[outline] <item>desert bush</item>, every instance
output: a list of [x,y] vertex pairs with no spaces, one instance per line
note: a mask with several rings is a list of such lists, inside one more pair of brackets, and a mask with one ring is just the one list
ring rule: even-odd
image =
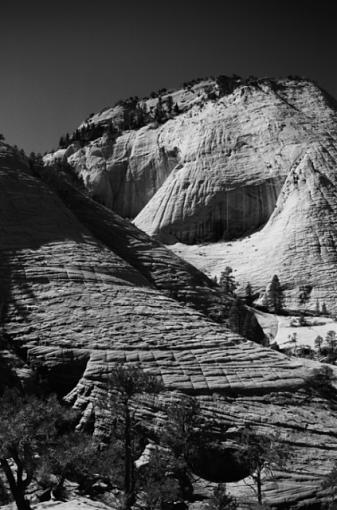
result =
[[29,502],[26,498],[26,491],[44,462],[51,448],[63,448],[64,437],[68,432],[68,425],[74,424],[75,413],[61,405],[55,396],[43,398],[21,394],[15,390],[6,390],[0,400],[0,412],[1,416],[0,427],[0,466],[5,476],[13,498],[19,510],[26,510],[30,508]]

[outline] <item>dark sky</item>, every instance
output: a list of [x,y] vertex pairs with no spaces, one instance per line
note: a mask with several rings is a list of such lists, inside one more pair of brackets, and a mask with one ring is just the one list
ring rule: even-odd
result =
[[208,75],[229,74],[268,76],[303,75],[316,80],[333,95],[337,97],[337,10],[335,0],[214,0],[66,0],[20,0],[0,0],[0,130],[11,144],[15,143],[27,151],[46,151],[57,145],[60,135],[75,128],[87,115],[130,95],[147,95],[153,90],[178,86],[184,81]]

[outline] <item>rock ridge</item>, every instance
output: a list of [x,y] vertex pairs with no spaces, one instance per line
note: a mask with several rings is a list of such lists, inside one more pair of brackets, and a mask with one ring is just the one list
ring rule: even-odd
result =
[[[45,184],[15,163],[15,159],[0,148],[0,247],[1,253],[0,280],[5,306],[2,328],[10,346],[18,352],[26,364],[25,368],[35,367],[57,390],[82,411],[83,423],[92,420],[97,434],[109,428],[108,417],[95,411],[94,400],[107,394],[106,380],[110,370],[117,363],[140,365],[143,369],[161,378],[166,388],[159,400],[144,400],[138,404],[139,417],[149,429],[155,429],[162,418],[165,405],[183,393],[195,395],[201,405],[204,420],[216,419],[217,426],[237,428],[248,422],[259,434],[274,431],[280,434],[280,440],[290,445],[293,451],[291,465],[287,470],[278,473],[278,486],[272,480],[266,483],[266,496],[269,503],[277,505],[287,501],[295,508],[324,501],[325,496],[321,489],[321,481],[335,462],[337,410],[334,402],[308,389],[307,380],[320,363],[290,358],[242,338],[223,325],[216,324],[201,313],[170,298],[155,286],[155,269],[150,282],[148,272],[146,276],[106,244],[92,234],[88,227],[90,218],[79,222],[80,209],[89,203],[79,195],[74,198],[76,214]],[[136,236],[135,249],[139,258],[143,240],[148,239],[132,226],[127,230],[127,223],[95,203],[89,215],[97,215],[109,232],[114,220],[118,222],[114,232],[122,237],[124,227],[132,251],[132,235]],[[149,240],[144,245],[145,260],[151,261],[151,245],[155,254],[159,245]],[[231,468],[223,472],[224,481],[232,480]],[[178,259],[173,257],[164,249],[169,261]],[[152,263],[156,266],[156,255],[152,254]],[[240,494],[245,502],[251,496]],[[183,270],[188,273],[189,267],[186,263]],[[198,272],[189,277],[191,283]]]

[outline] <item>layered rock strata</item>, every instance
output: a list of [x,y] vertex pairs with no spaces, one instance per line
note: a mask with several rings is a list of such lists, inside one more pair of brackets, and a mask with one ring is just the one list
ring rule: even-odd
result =
[[[22,168],[17,168],[8,148],[2,146],[0,152],[0,245],[1,255],[0,278],[4,299],[3,329],[9,343],[26,361],[27,365],[37,366],[53,387],[62,394],[69,392],[68,399],[82,410],[84,422],[94,417],[96,432],[109,426],[106,417],[94,411],[97,397],[106,395],[106,380],[112,367],[117,363],[139,364],[145,370],[161,378],[167,390],[159,400],[146,399],[137,405],[140,417],[149,428],[156,428],[162,418],[166,403],[183,392],[193,395],[200,401],[204,418],[224,429],[237,428],[248,422],[257,433],[279,432],[281,440],[291,446],[293,453],[290,466],[278,474],[278,485],[272,482],[266,484],[266,497],[270,503],[280,504],[286,501],[298,508],[305,502],[316,503],[325,498],[320,487],[323,476],[330,470],[335,459],[337,412],[334,400],[309,390],[306,381],[315,365],[309,366],[299,359],[291,359],[242,338],[223,326],[217,325],[202,314],[164,295],[140,270],[93,235],[53,191]],[[223,475],[226,480],[234,479],[227,468]],[[122,236],[123,228],[121,223],[118,232]]]
[[[188,246],[177,243],[173,248],[175,252],[211,275],[220,274],[226,265],[231,265],[235,270],[236,277],[243,287],[249,282],[253,285],[255,291],[262,295],[266,285],[276,273],[283,288],[285,298],[285,306],[295,309],[304,308],[313,310],[325,308],[331,313],[336,313],[337,247],[337,182],[336,178],[337,158],[337,142],[331,137],[325,137],[307,147],[289,172],[272,215],[264,228],[252,235],[234,242],[213,244],[206,246]],[[306,288],[305,302],[300,298]]]
[[[234,301],[232,297],[224,295],[216,284],[194,267],[175,255],[162,244],[151,238],[128,221],[115,214],[114,212],[99,204],[70,184],[67,179],[60,178],[60,173],[59,169],[54,172],[54,177],[51,182],[51,171],[49,167],[46,171],[41,172],[42,178],[47,180],[77,218],[90,230],[93,235],[144,275],[151,284],[166,295],[188,305],[193,307],[219,322],[225,322]],[[242,331],[238,331],[248,338],[260,343],[264,341],[264,335],[252,312],[247,308],[242,310],[243,315],[240,322]]]
[[[153,122],[137,130],[124,131],[117,139],[104,136],[87,144],[81,148],[76,144],[46,157],[46,163],[62,157],[66,159],[94,197],[123,216],[135,219],[136,224],[147,232],[170,242],[176,240],[189,243],[235,238],[253,230],[266,223],[274,209],[280,190],[290,169],[306,148],[323,133],[336,131],[336,114],[327,95],[311,82],[303,80],[275,80],[261,79],[249,84],[241,84],[228,94],[220,96],[217,83],[211,80],[199,83],[188,90],[182,89],[169,94],[182,112],[161,125]],[[89,118],[89,125],[101,125],[110,119],[118,125],[121,107],[116,107]],[[150,109],[156,100],[142,101]],[[168,95],[161,97],[164,104]]]
[[[308,290],[307,309],[325,308],[336,314],[336,198],[335,189],[337,124],[336,103],[323,91],[310,81],[297,79],[261,80],[239,83],[222,95],[216,82],[208,80],[170,94],[180,111],[162,124],[152,123],[137,130],[125,131],[113,141],[105,135],[81,147],[74,144],[45,158],[50,163],[60,158],[66,160],[92,196],[124,216],[135,218],[134,223],[147,233],[171,245],[175,252],[211,276],[218,275],[228,265],[235,269],[238,281],[243,288],[249,280],[256,292],[261,294],[274,274],[278,275],[285,292],[287,307],[298,308],[302,305],[299,297],[304,286]],[[119,124],[122,106],[118,106],[95,115],[88,121],[92,125],[100,125],[110,119]],[[158,99],[144,101],[149,109]],[[167,93],[161,100],[166,101]]]

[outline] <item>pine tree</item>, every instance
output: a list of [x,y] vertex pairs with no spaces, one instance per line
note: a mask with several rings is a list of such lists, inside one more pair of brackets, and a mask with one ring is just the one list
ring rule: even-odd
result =
[[171,114],[173,109],[173,100],[171,95],[169,95],[166,100],[166,104],[168,113]]
[[237,287],[234,276],[233,275],[233,270],[231,267],[227,266],[223,272],[221,274],[219,280],[219,285],[224,293],[225,294],[229,296],[235,296],[235,291]]
[[187,396],[182,396],[178,402],[173,402],[166,410],[167,418],[160,435],[162,445],[169,448],[174,457],[174,469],[175,475],[180,481],[185,500],[191,497],[193,492],[193,476],[191,468],[195,459],[199,458],[200,454],[207,446],[209,439],[208,433],[209,421],[207,426],[202,418],[200,404],[195,398]]
[[281,312],[283,308],[284,297],[282,288],[280,284],[278,276],[274,275],[271,282],[267,292],[266,299],[268,309],[277,313]]
[[248,282],[245,289],[245,297],[247,305],[251,305],[252,304],[254,299],[253,294],[252,286],[251,286],[250,282]]
[[[130,404],[131,399],[138,395],[146,393],[157,393],[162,390],[162,386],[157,378],[145,372],[137,366],[129,367],[125,367],[122,365],[117,365],[110,373],[108,382],[110,390],[110,399],[107,404],[109,410],[120,423],[120,431],[119,435],[123,445],[124,465],[124,479],[123,486],[125,497],[125,509],[129,510],[135,502],[136,494],[136,475],[134,465],[136,459],[135,454],[135,428],[136,424],[134,415],[131,411]],[[107,405],[102,401],[101,406]]]
[[332,330],[331,330],[327,332],[325,340],[332,354],[334,354],[337,346],[337,343],[336,332]]
[[161,97],[159,97],[158,100],[154,113],[154,120],[158,122],[158,123],[162,123],[165,119],[165,113],[164,111]]
[[321,309],[321,313],[324,315],[328,315],[327,307],[326,306],[325,302],[323,302]]
[[179,115],[180,113],[180,109],[177,103],[175,103],[174,108],[174,113],[175,115]]
[[202,428],[201,413],[200,405],[196,399],[192,397],[184,396],[177,402],[169,406],[167,410],[167,421],[161,434],[162,439],[162,443],[170,448],[176,458],[182,458],[186,461],[197,440],[199,440],[200,432]]

